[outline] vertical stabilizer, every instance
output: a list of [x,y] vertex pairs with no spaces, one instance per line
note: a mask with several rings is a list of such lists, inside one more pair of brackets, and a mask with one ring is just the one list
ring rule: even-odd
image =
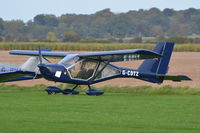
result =
[[173,50],[174,44],[173,42],[159,42],[155,47],[153,51],[158,53],[164,56],[162,57],[164,58],[156,59],[158,58],[154,59],[150,59],[144,60],[142,64],[140,66],[138,70],[142,71],[143,72],[149,73],[162,74],[166,74],[168,70],[168,67],[171,56]]

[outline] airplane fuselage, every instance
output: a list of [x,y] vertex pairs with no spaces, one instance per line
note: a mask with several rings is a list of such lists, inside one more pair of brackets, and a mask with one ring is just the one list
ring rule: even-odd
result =
[[[139,71],[135,69],[131,69],[127,68],[118,67],[112,64],[107,65],[110,66],[111,66],[116,69],[117,73],[113,73],[113,74],[106,77],[100,78],[99,79],[94,77],[98,74],[97,71],[98,68],[96,68],[91,76],[86,79],[81,79],[81,77],[73,77],[71,72],[70,74],[70,69],[63,66],[64,65],[56,64],[40,64],[38,66],[43,77],[48,80],[56,82],[69,83],[73,84],[86,85],[92,84],[108,80],[116,78],[133,78],[145,80],[145,78],[149,79],[150,78],[155,79],[157,75],[149,73],[144,73]],[[155,81],[155,83],[159,83],[159,81]],[[80,71],[77,73],[81,73],[81,69]],[[88,72],[83,73],[86,75],[87,73]]]

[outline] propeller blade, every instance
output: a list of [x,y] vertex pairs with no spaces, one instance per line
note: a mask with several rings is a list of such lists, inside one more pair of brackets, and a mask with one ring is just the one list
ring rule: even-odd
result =
[[42,55],[40,45],[38,50],[39,54],[39,61],[41,65],[42,63]]
[[[43,57],[40,46],[39,46],[38,50],[39,56],[38,55],[39,61],[39,62],[38,66],[42,65],[42,59],[43,61],[46,60],[47,62],[51,63],[47,58]],[[38,67],[38,69],[35,73],[35,75],[33,79],[33,80],[36,79],[39,73],[41,74],[40,70],[40,67]],[[41,75],[41,76],[42,76],[43,75]],[[43,59],[44,59],[44,60],[43,60]]]
[[51,61],[44,56],[43,57],[47,62],[51,63]]
[[[42,55],[40,45],[38,49],[39,57],[38,55],[39,59],[39,64],[42,64]],[[37,72],[36,72],[34,77],[33,80],[36,79],[36,78],[40,71],[40,69],[38,69]]]

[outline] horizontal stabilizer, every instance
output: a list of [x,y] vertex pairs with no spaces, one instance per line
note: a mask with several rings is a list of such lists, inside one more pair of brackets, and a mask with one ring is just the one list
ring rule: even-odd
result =
[[179,82],[183,80],[193,80],[187,76],[183,75],[156,75],[157,77],[162,78],[164,79],[162,80],[171,80],[177,82]]

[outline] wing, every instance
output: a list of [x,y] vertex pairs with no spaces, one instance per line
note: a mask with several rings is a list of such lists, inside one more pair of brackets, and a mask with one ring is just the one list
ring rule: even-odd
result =
[[[0,82],[9,82],[13,81],[26,80],[33,79],[35,76],[35,72],[31,72],[27,71],[26,72],[22,71],[15,71],[11,72],[1,72],[0,75]],[[39,74],[36,78],[40,78]]]
[[143,49],[131,49],[129,50],[121,50],[109,51],[97,52],[87,53],[79,54],[78,56],[81,58],[93,59],[103,61],[115,62],[122,61],[140,60],[146,59],[150,59],[159,58],[163,57],[163,56],[155,52],[149,50]]
[[[35,56],[39,56],[39,52],[37,51],[23,50],[12,50],[8,53],[14,55],[20,55]],[[56,58],[62,58],[68,55],[68,54],[72,54],[73,53],[61,52],[57,52],[45,51],[41,51],[42,55],[44,56]]]

